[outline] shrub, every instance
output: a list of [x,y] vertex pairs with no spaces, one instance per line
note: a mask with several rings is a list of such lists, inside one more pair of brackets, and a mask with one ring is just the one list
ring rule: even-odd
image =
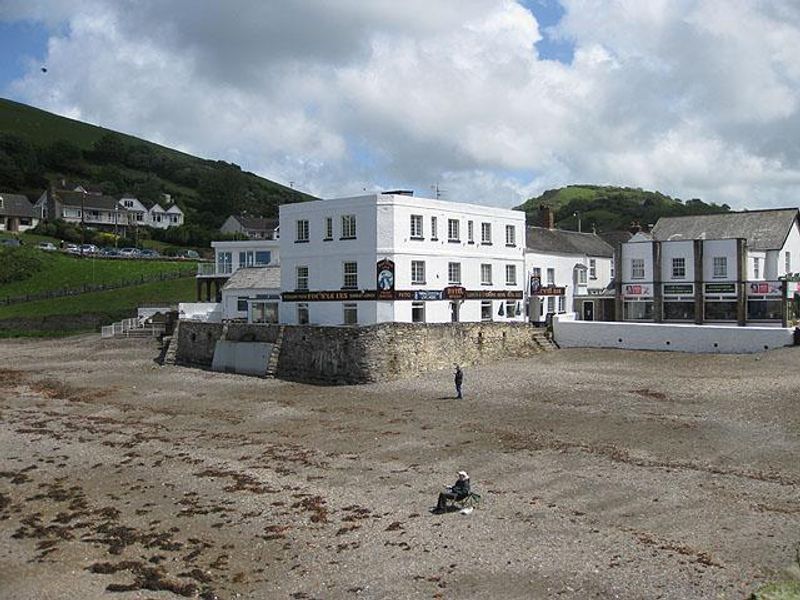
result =
[[43,265],[43,257],[41,252],[33,249],[22,247],[8,247],[0,246],[0,284],[4,284],[27,279],[42,269]]

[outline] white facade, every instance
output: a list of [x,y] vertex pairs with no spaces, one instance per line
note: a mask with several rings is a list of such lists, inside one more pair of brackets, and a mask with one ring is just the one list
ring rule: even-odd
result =
[[166,211],[157,203],[148,209],[141,201],[134,197],[124,196],[119,201],[120,206],[128,211],[130,225],[148,226],[159,229],[166,229],[179,226],[184,223],[184,216],[182,211],[177,205],[172,204]]
[[272,266],[280,264],[280,251],[279,240],[246,240],[242,241],[215,241],[211,243],[215,256],[213,264],[207,263],[198,263],[198,277],[228,277],[242,267],[255,267]]
[[289,324],[309,323],[324,325],[358,324],[362,325],[386,322],[517,321],[525,320],[523,312],[525,215],[518,211],[390,194],[373,195],[282,205],[280,209],[281,237],[281,322]]

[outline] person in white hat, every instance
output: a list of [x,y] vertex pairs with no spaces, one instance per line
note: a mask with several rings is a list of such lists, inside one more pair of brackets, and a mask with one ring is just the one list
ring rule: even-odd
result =
[[438,499],[436,508],[432,512],[439,514],[447,511],[447,500],[462,500],[470,495],[470,479],[467,472],[462,470],[458,472],[458,478],[454,485],[447,487],[445,491],[440,493]]

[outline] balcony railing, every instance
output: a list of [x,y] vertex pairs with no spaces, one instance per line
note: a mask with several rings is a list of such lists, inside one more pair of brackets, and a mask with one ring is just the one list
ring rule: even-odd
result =
[[[213,263],[198,263],[197,277],[221,277],[228,276],[240,268],[239,266],[235,267],[228,263],[221,264]],[[257,263],[244,265],[249,268],[256,267],[265,267],[272,263],[255,262]]]

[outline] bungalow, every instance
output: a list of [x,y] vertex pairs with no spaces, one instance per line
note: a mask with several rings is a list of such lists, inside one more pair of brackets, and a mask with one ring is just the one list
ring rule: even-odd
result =
[[266,267],[248,267],[237,270],[230,278],[222,289],[222,317],[224,321],[235,320],[246,321],[250,323],[278,323],[280,295],[280,266],[275,265]]
[[254,217],[230,215],[223,224],[220,229],[221,233],[236,234],[240,234],[251,239],[278,239],[278,219],[270,219],[262,217]]
[[77,224],[91,228],[114,232],[121,235],[126,235],[130,220],[129,212],[117,199],[110,196],[82,191],[56,190],[51,189],[43,193],[35,205],[44,219],[49,220],[61,219],[67,222]]
[[23,195],[4,193],[0,193],[0,231],[17,232],[23,232],[36,226],[40,219],[30,201]]

